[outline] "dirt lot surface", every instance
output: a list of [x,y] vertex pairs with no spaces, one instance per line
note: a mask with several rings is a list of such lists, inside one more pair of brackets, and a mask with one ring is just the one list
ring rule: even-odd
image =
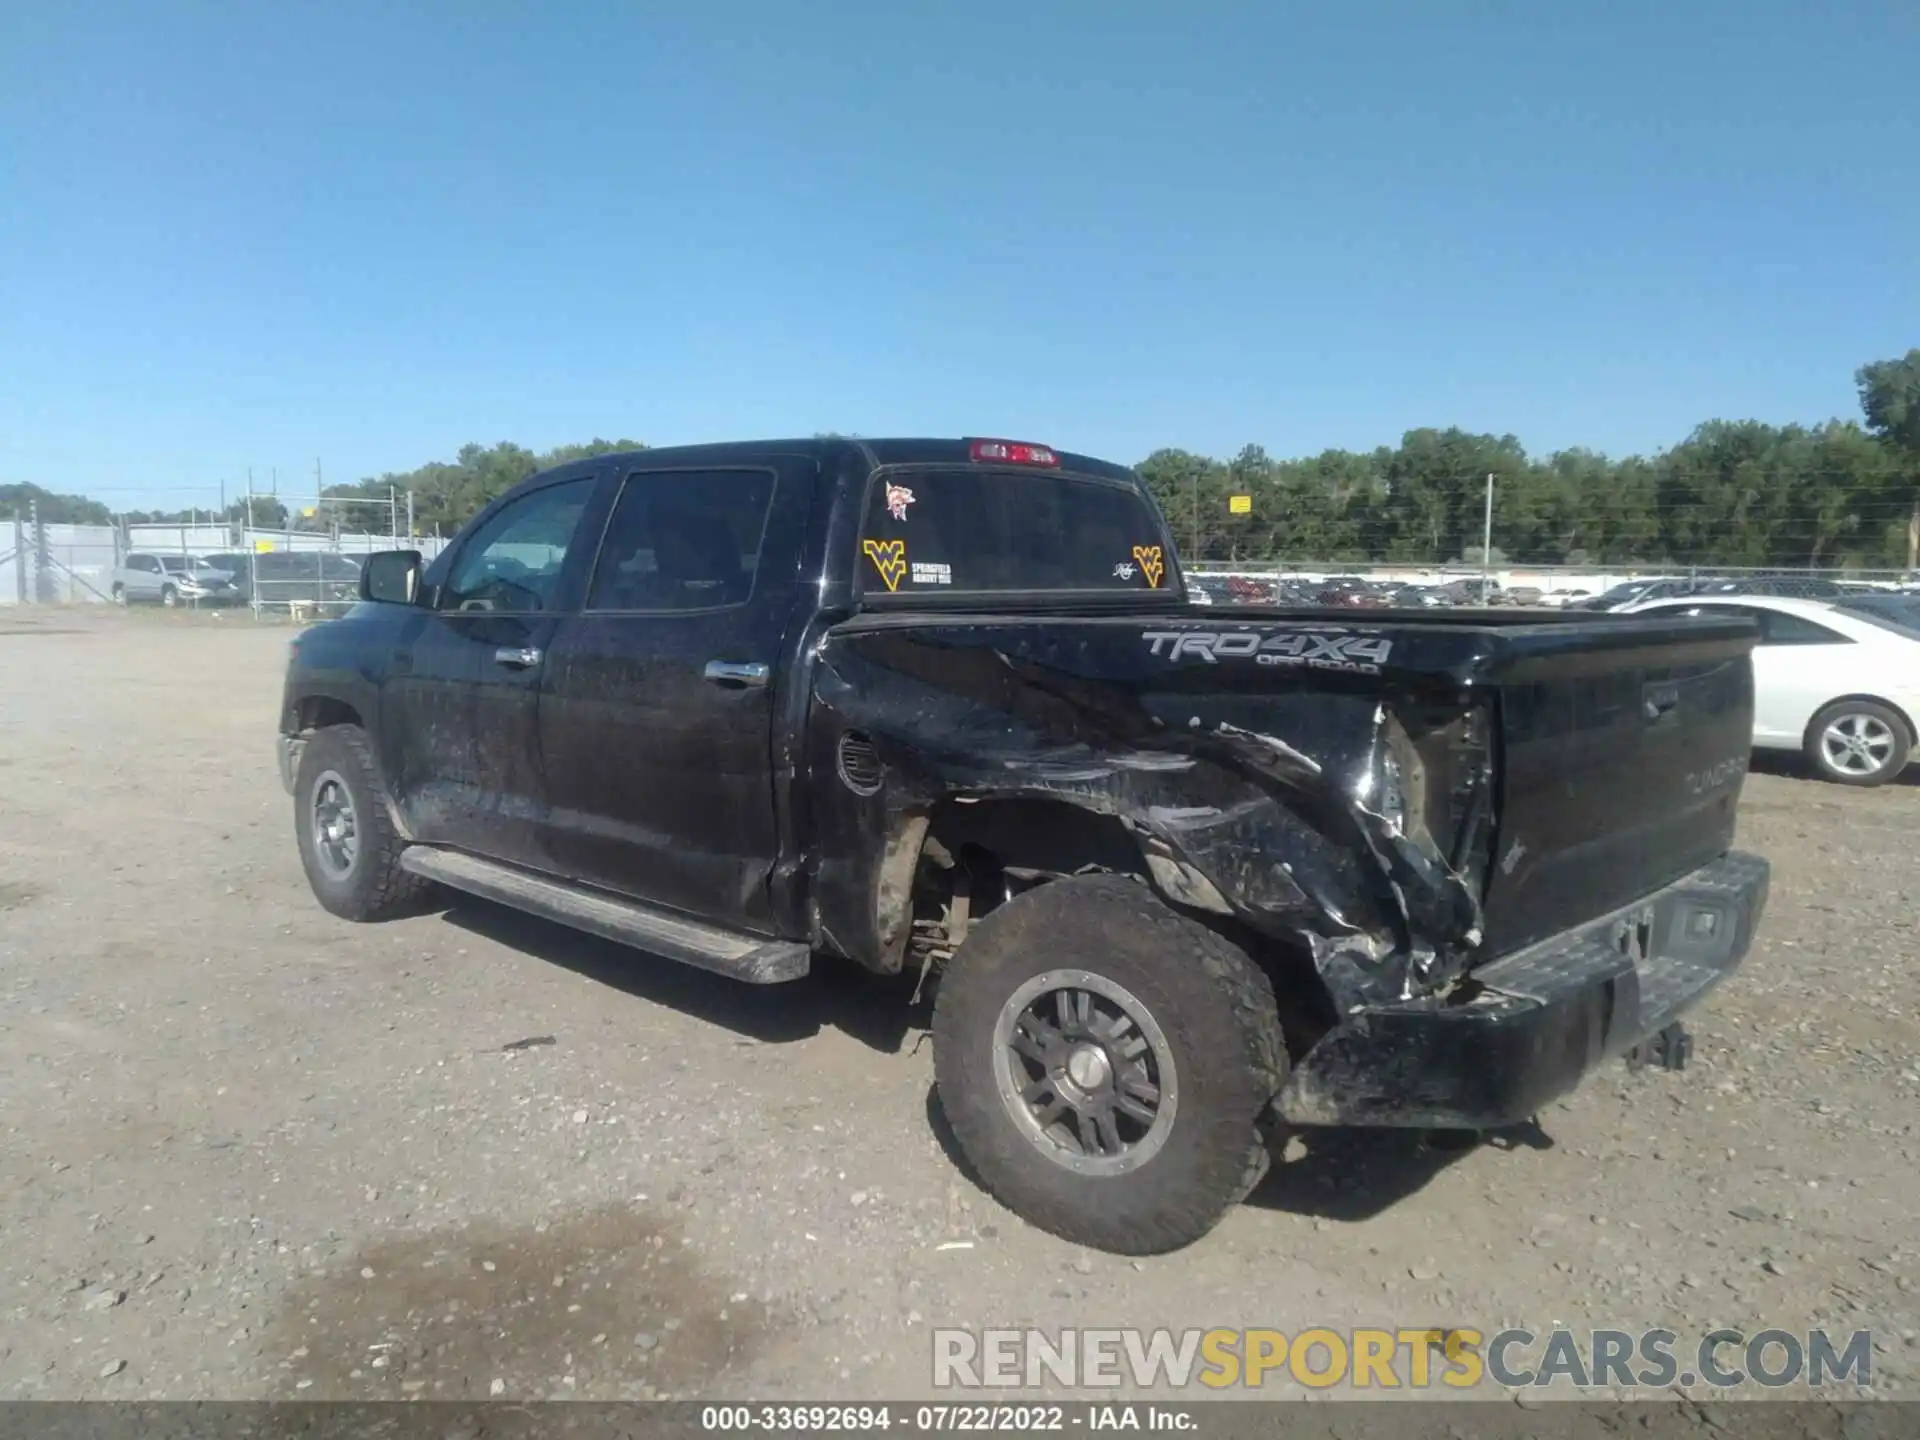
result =
[[758,992],[474,903],[386,926],[357,927],[326,916],[308,896],[272,756],[286,629],[209,616],[0,610],[0,1300],[0,1397],[925,1396],[933,1325],[1333,1326],[1664,1326],[1692,1338],[1713,1327],[1874,1330],[1876,1392],[1913,1397],[1920,1358],[1920,933],[1915,933],[1920,785],[1852,793],[1778,771],[1749,780],[1741,840],[1776,864],[1772,906],[1749,966],[1696,1014],[1697,1054],[1686,1074],[1605,1072],[1527,1131],[1461,1154],[1406,1136],[1332,1132],[1294,1141],[1249,1203],[1186,1253],[1138,1262],[1082,1251],[1028,1228],[971,1185],[945,1152],[931,1106],[931,1049],[905,991],[830,970],[796,986]]

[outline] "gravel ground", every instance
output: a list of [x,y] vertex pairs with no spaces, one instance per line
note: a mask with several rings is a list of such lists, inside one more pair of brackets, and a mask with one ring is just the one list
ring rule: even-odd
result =
[[778,991],[755,991],[477,904],[384,926],[355,928],[320,911],[302,880],[271,750],[287,630],[231,617],[27,610],[0,613],[0,1332],[0,1398],[916,1396],[929,1394],[932,1325],[1191,1326],[1529,1325],[1873,1329],[1877,1393],[1914,1396],[1920,1252],[1915,1197],[1920,1081],[1914,851],[1920,784],[1851,793],[1777,770],[1749,780],[1740,840],[1776,863],[1772,906],[1749,966],[1695,1017],[1696,1059],[1684,1075],[1605,1072],[1527,1129],[1461,1154],[1407,1136],[1332,1132],[1295,1140],[1250,1201],[1186,1253],[1139,1262],[1084,1252],[1028,1228],[975,1188],[947,1156],[932,1106],[927,1016],[902,989],[833,969]]

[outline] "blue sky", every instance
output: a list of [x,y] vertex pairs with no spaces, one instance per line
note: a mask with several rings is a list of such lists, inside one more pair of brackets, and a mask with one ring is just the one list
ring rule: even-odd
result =
[[329,482],[414,466],[472,440],[548,445],[602,434],[662,443],[817,431],[1008,434],[1132,461],[1164,443],[1223,455],[1252,440],[1280,455],[1389,443],[1422,423],[1516,433],[1532,449],[1653,450],[1709,417],[1812,421],[1856,413],[1852,369],[1920,343],[1920,15],[1907,0],[1452,0],[1448,3],[874,3],[548,4],[106,5],[8,4],[0,18],[0,479],[100,494],[118,506],[201,503],[277,466],[285,492],[321,458]]

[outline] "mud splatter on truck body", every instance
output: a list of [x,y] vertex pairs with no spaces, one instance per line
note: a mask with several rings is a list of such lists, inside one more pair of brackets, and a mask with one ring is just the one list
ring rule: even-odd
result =
[[[404,552],[369,558],[356,609],[299,637],[290,662],[280,743],[308,875],[322,904],[352,919],[386,913],[428,882],[454,887],[753,984],[784,984],[826,953],[935,983],[939,1088],[970,1158],[1000,1169],[999,1195],[1059,1233],[1149,1250],[1197,1234],[1251,1183],[1256,1115],[1300,1123],[1490,1126],[1525,1117],[1602,1061],[1667,1030],[1743,959],[1767,896],[1766,862],[1729,851],[1751,735],[1753,626],[1745,620],[1194,606],[1164,517],[1130,469],[1024,441],[832,439],[735,443],[587,457],[528,480],[489,504],[430,567]],[[1145,1178],[1069,1202],[1059,1186],[1110,1161]],[[1172,1228],[1156,1174],[1190,1187]],[[1187,1161],[1149,1160],[1164,1142],[1192,1147]]]

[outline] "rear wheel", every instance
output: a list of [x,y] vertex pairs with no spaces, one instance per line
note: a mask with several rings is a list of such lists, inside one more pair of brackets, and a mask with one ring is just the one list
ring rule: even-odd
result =
[[1256,1184],[1268,1158],[1258,1124],[1285,1075],[1285,1054],[1271,985],[1247,955],[1215,931],[1173,910],[1142,884],[1116,875],[1056,880],[1004,904],[978,923],[942,975],[933,1022],[938,1098],[962,1149],[988,1191],[1029,1222],[1072,1241],[1119,1253],[1144,1254],[1175,1250],[1205,1235]]
[[387,797],[364,730],[352,725],[336,725],[315,732],[303,746],[294,789],[297,839],[302,863],[316,898],[330,913],[359,922],[389,918],[414,908],[429,883],[401,869],[399,862],[404,843],[392,824]]
[[1805,745],[1808,760],[1822,777],[1839,784],[1863,787],[1880,786],[1896,776],[1906,767],[1914,744],[1904,719],[1888,706],[1871,700],[1844,700],[1827,707],[1815,717],[1808,729]]

